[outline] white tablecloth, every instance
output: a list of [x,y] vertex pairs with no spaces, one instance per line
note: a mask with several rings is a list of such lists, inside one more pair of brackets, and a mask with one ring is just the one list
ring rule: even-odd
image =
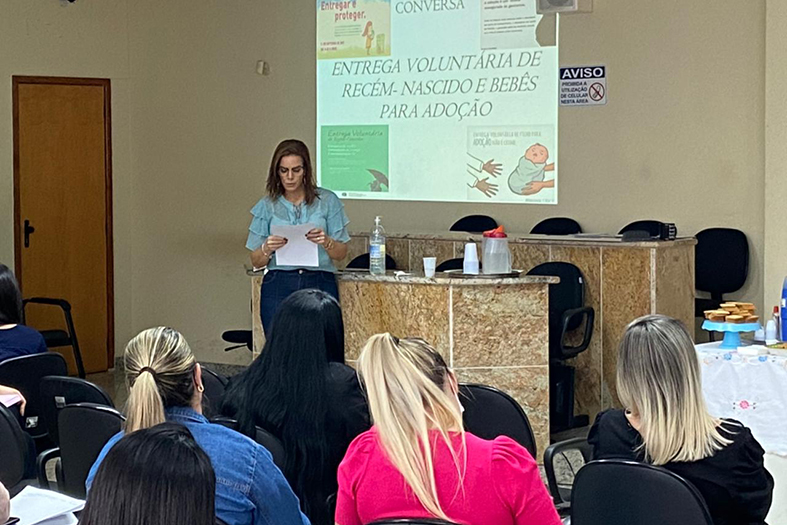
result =
[[768,518],[769,525],[787,525],[787,357],[767,355],[759,356],[747,356],[734,352],[719,349],[720,342],[696,345],[701,368],[704,394],[709,411],[713,416],[737,419],[750,428],[754,436],[766,451],[766,466],[775,479],[773,502]]

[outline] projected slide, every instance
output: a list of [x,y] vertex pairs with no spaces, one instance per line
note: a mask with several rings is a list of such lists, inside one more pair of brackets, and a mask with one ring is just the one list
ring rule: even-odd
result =
[[319,184],[336,192],[341,198],[395,200],[556,204],[558,193],[557,135],[558,81],[557,32],[537,15],[534,0],[317,0],[317,168]]

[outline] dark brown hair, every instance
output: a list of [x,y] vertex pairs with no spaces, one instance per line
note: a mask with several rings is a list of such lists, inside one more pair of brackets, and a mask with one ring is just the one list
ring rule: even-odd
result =
[[284,195],[284,189],[278,171],[281,159],[286,156],[295,155],[300,157],[303,162],[304,174],[303,181],[305,196],[305,201],[307,205],[311,205],[317,197],[317,188],[308,148],[302,141],[295,139],[288,139],[279,143],[274,152],[269,169],[266,187],[268,195],[272,200]]

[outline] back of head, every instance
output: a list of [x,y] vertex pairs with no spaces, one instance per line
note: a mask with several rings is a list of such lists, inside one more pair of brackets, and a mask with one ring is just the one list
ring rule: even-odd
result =
[[17,281],[14,275],[6,265],[0,263],[0,325],[11,324],[18,324],[21,322],[22,308],[22,302],[21,295]]
[[366,387],[370,411],[383,447],[388,457],[404,478],[424,507],[436,517],[448,520],[438,500],[433,462],[432,441],[429,437],[429,431],[438,431],[453,455],[459,471],[459,461],[448,432],[464,434],[461,413],[458,404],[447,391],[453,377],[441,355],[425,341],[415,338],[401,339],[386,333],[372,336],[365,345],[358,360],[359,374]]
[[131,432],[156,425],[165,421],[164,408],[179,406],[190,406],[194,395],[194,372],[196,365],[196,360],[184,337],[178,332],[170,328],[158,327],[145,330],[132,339],[126,347],[124,358],[126,380],[129,390],[127,409],[126,431]]
[[173,423],[164,423],[153,427],[128,434],[113,446],[100,466],[88,497],[85,509],[80,520],[80,525],[170,525],[174,524],[211,525],[215,524],[215,476],[209,458],[197,444],[187,428]]
[[325,428],[328,409],[326,378],[329,360],[342,361],[344,353],[344,340],[341,310],[336,300],[325,292],[310,289],[295,292],[280,304],[273,321],[270,336],[259,358],[251,365],[236,386],[242,391],[228,394],[239,397],[237,418],[243,432],[252,437],[256,424],[280,437],[285,449],[287,461],[284,472],[303,504],[303,508],[310,517],[324,509],[323,474],[327,464],[329,449]]
[[684,325],[675,319],[661,315],[649,315],[635,320],[627,327],[620,345],[617,366],[617,386],[620,399],[624,406],[640,419],[641,427],[639,431],[643,439],[646,456],[653,464],[662,465],[672,461],[695,461],[711,456],[730,441],[721,436],[717,428],[718,422],[707,411],[702,392],[699,365],[693,342]]

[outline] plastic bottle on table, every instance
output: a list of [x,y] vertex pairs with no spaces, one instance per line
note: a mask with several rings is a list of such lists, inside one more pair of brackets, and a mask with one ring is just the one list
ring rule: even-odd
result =
[[382,216],[375,217],[375,225],[371,232],[369,240],[370,252],[370,273],[374,275],[384,275],[386,270],[386,258],[385,235],[385,231],[381,223]]
[[787,341],[787,276],[783,282],[783,286],[781,298],[780,321],[780,337],[781,341]]

